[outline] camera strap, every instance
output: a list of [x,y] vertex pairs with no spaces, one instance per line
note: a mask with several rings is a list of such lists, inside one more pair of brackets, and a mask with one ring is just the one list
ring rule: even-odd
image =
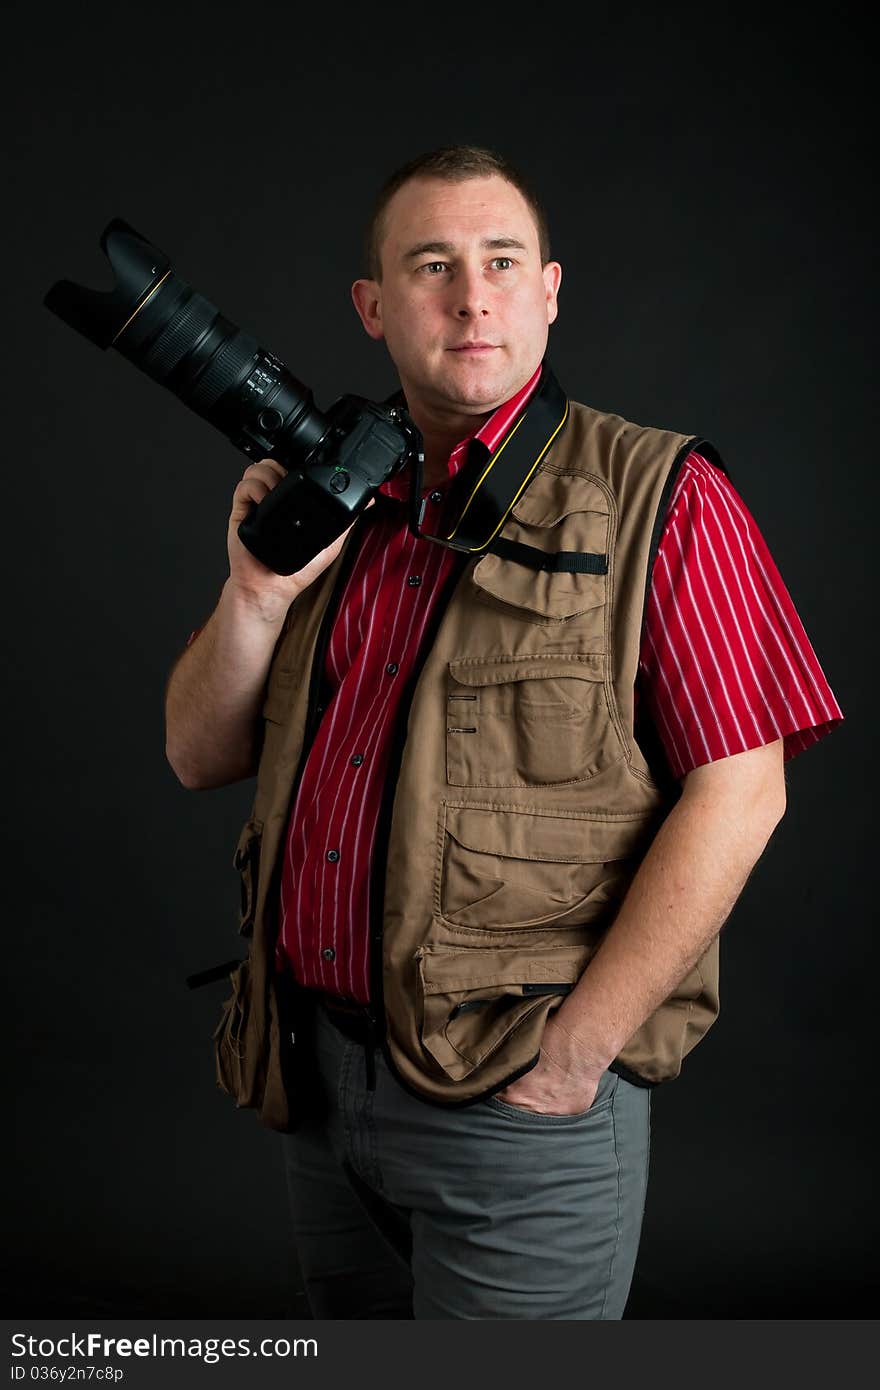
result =
[[545,359],[538,388],[491,455],[477,439],[470,442],[468,459],[450,485],[434,532],[421,529],[427,502],[422,496],[423,454],[415,449],[411,457],[410,529],[415,535],[469,554],[492,553],[536,570],[596,574],[607,573],[607,555],[569,551],[548,552],[498,535],[503,525],[569,417],[569,401]]

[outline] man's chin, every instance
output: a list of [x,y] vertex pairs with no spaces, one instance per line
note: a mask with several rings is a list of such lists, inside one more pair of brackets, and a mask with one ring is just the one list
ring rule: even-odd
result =
[[477,361],[451,364],[443,373],[442,387],[450,400],[471,411],[487,411],[495,408],[510,396],[515,388],[509,386],[509,370],[505,371],[500,363]]

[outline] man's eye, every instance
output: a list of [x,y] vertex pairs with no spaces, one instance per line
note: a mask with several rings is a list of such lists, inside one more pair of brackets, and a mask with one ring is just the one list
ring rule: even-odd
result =
[[509,269],[513,264],[512,258],[506,257],[498,257],[493,260],[492,264],[501,269]]
[[438,261],[427,263],[422,266],[421,270],[431,275],[438,271],[446,268],[446,263]]

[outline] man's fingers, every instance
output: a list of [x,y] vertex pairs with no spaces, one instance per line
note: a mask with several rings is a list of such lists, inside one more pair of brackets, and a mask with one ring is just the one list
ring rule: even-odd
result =
[[285,477],[287,471],[275,459],[268,458],[249,464],[245,469],[241,478],[245,479],[252,476],[263,477],[272,484]]
[[253,477],[237,484],[233,494],[234,501],[246,498],[253,500],[261,500],[268,492],[272,490],[272,486],[258,477]]
[[259,500],[286,476],[286,471],[272,459],[267,459],[251,464],[245,469],[241,480],[236,486],[232,497],[237,499],[244,495],[253,496],[245,490],[254,484],[260,488],[259,496],[254,500]]
[[271,490],[270,486],[257,477],[253,477],[239,483],[234,490],[231,515],[231,520],[235,521],[242,520],[248,513],[251,503],[259,504]]

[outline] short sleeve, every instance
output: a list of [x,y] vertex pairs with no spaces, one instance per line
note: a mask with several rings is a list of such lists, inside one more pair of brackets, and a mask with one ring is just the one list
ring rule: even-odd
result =
[[722,471],[694,451],[685,462],[672,496],[654,564],[645,617],[636,693],[650,713],[674,776],[680,778],[697,766],[783,738],[786,761],[825,735],[844,718],[759,528],[737,492]]

